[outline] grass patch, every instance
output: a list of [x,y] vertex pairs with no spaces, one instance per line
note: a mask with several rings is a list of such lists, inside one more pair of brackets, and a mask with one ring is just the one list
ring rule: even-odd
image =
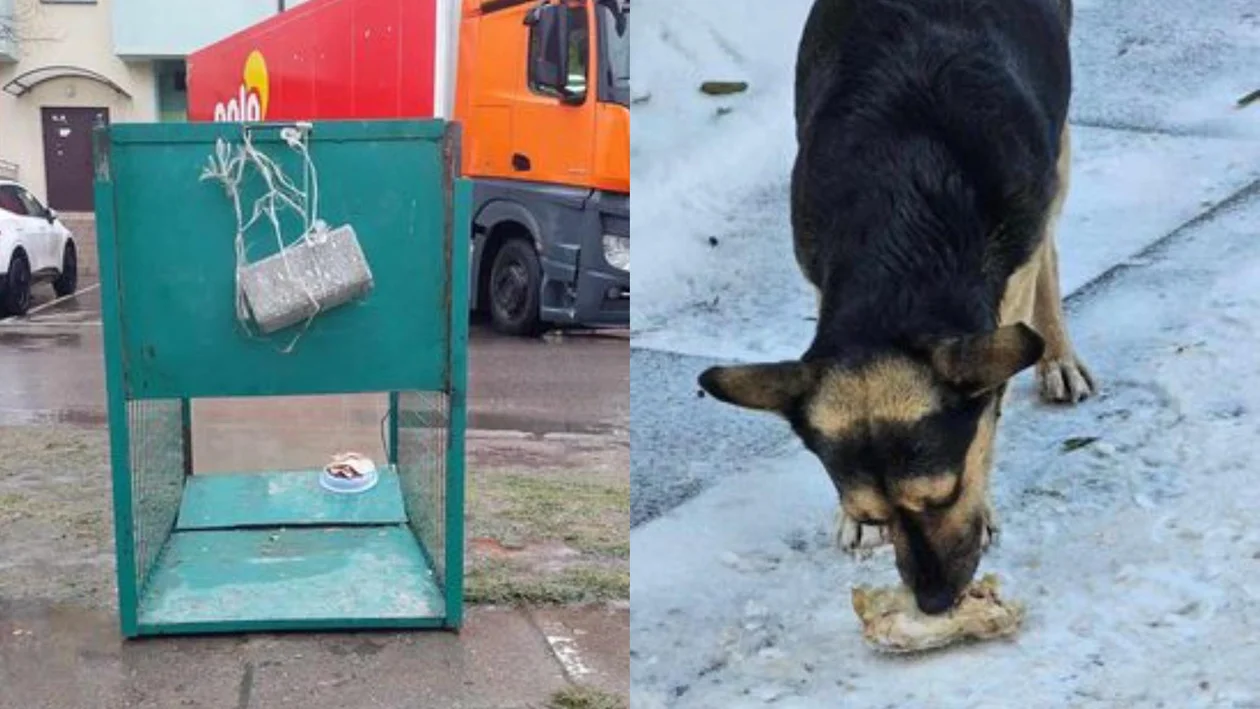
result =
[[466,596],[471,603],[545,605],[624,600],[629,598],[629,476],[585,471],[536,469],[483,469],[473,471],[469,486],[469,537],[474,541],[466,576]]
[[547,705],[547,709],[628,709],[628,702],[624,698],[591,688],[574,686],[558,691],[552,696]]
[[519,562],[499,560],[487,560],[475,564],[466,579],[466,600],[475,604],[512,605],[552,605],[595,602],[628,599],[630,590],[630,577],[628,568],[622,567],[603,568],[590,565],[577,565],[555,572],[540,570]]
[[555,475],[544,471],[514,472],[485,471],[476,475],[470,489],[474,535],[494,538],[509,546],[535,542],[559,542],[580,552],[622,558],[629,558],[628,481],[588,480],[575,475]]
[[0,522],[8,522],[23,518],[30,515],[29,508],[30,502],[26,497],[16,494],[0,494]]

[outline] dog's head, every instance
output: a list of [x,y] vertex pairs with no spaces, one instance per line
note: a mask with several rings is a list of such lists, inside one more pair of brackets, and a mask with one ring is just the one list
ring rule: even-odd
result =
[[948,611],[974,575],[979,562],[987,515],[987,485],[1001,392],[1009,379],[1040,359],[1044,341],[1026,325],[1018,324],[975,336],[921,340],[885,352],[852,357],[710,368],[699,377],[702,388],[716,399],[742,407],[778,413],[786,418],[807,447],[819,457],[840,493],[846,513],[862,523],[888,525],[894,545],[899,572],[925,613]]

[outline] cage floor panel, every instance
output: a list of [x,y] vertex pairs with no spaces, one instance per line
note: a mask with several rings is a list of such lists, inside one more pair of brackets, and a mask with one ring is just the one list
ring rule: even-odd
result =
[[173,532],[145,588],[138,619],[141,626],[153,630],[221,626],[237,629],[302,626],[353,627],[444,617],[444,601],[433,572],[417,540],[405,525],[372,527],[296,528]]
[[378,484],[369,491],[356,494],[339,494],[326,491],[319,485],[320,471],[256,473],[198,474],[188,478],[176,528],[180,530],[202,530],[247,527],[310,525],[320,526],[351,525],[401,524],[407,521],[399,479],[393,469],[381,469]]

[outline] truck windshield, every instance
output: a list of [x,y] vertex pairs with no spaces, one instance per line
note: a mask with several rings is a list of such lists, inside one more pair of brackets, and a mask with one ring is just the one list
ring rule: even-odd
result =
[[600,99],[628,106],[630,101],[630,59],[629,14],[628,3],[623,0],[600,0],[597,6],[599,31],[604,52],[602,74],[600,85]]

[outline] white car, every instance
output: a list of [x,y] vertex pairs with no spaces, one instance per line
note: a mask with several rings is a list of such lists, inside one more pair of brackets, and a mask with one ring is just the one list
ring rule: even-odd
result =
[[24,315],[30,307],[32,284],[50,282],[58,297],[73,294],[77,287],[77,251],[73,235],[62,223],[54,211],[45,207],[25,188],[15,181],[0,179],[0,315]]

